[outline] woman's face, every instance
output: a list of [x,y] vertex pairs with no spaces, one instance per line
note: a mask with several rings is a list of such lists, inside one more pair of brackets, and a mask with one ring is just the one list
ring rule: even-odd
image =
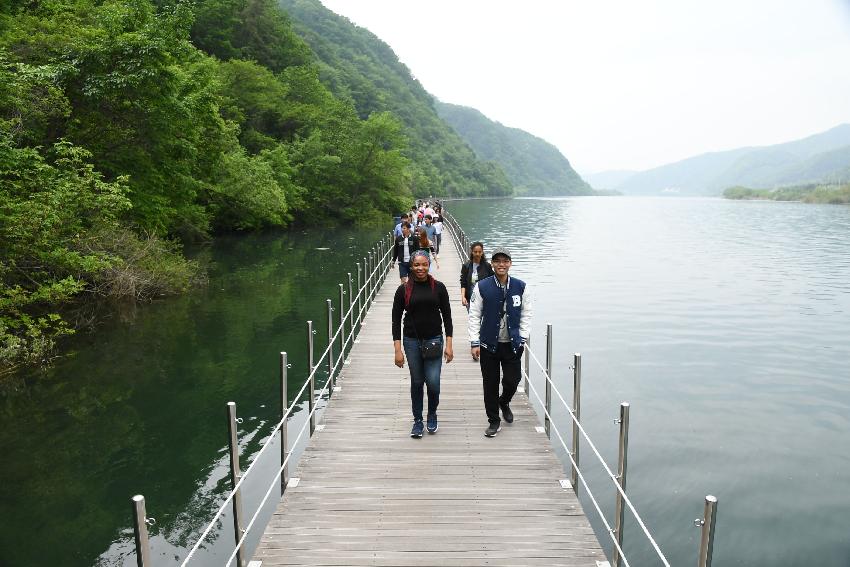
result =
[[484,254],[483,247],[479,246],[477,246],[472,249],[472,259],[474,263],[480,263],[480,261]]
[[411,265],[411,269],[414,275],[414,279],[421,281],[427,279],[428,272],[429,266],[429,261],[425,256],[421,255],[417,255],[413,260]]

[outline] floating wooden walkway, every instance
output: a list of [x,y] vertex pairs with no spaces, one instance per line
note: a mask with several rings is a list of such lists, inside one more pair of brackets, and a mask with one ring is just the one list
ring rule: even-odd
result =
[[266,529],[253,559],[264,567],[276,565],[330,566],[605,566],[606,559],[572,488],[563,488],[559,481],[568,477],[544,433],[539,432],[540,421],[522,392],[518,392],[512,405],[516,420],[492,439],[482,436],[488,422],[484,411],[480,370],[469,354],[466,313],[459,301],[460,260],[446,232],[436,277],[447,285],[454,315],[455,361],[442,367],[438,433],[417,440],[408,436],[412,424],[408,369],[394,367],[391,328],[391,304],[398,284],[397,271],[390,274],[372,305],[333,395],[322,417],[323,429],[314,433],[293,476],[299,478],[297,485],[290,485]]

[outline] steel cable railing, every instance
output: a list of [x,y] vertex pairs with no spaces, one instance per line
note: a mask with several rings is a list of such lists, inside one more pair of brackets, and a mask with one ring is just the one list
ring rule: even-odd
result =
[[[666,567],[670,567],[669,563],[657,543],[646,528],[645,524],[617,480],[617,476],[612,472],[570,407],[562,396],[544,367],[534,353],[529,348],[528,353],[537,365],[545,379],[561,401],[583,437],[604,469],[632,513],[634,517],[661,560]],[[561,435],[544,402],[523,368],[522,372],[528,381],[527,383],[541,404],[545,413],[563,446],[573,466],[586,489],[599,514],[600,518],[605,525],[624,561],[628,565],[625,557],[616,540],[615,531],[608,523],[591,492],[590,488],[584,480],[579,468]]]
[[[537,356],[529,349],[529,353],[537,366],[543,373],[543,375],[570,415],[570,418],[576,426],[597,459],[600,463],[616,489],[620,494],[626,504],[643,532],[666,567],[670,567],[666,557],[652,536],[626,493],[617,481],[617,476],[610,469],[594,443],[590,439],[580,422],[576,417],[572,410],[551,378],[547,373]],[[578,471],[578,464],[573,461],[573,465]],[[533,388],[530,380],[527,384]],[[568,452],[571,462],[573,457]]]
[[[300,400],[321,367],[324,360],[331,355],[332,347],[344,330],[345,323],[349,320],[357,305],[358,325],[362,325],[364,311],[368,310],[369,304],[379,292],[379,282],[385,278],[389,270],[389,260],[392,247],[387,245],[381,257],[375,257],[375,265],[358,290],[357,294],[349,299],[349,306],[340,321],[335,333],[329,339],[327,346],[318,359],[314,361],[313,366],[298,392],[278,423],[273,427],[261,449],[254,456],[251,463],[238,480],[180,566],[185,567],[208,537],[213,528],[221,518],[224,512],[233,501],[242,486],[278,432],[284,427],[296,406],[295,401]],[[254,523],[281,475],[289,463],[290,451],[280,467],[257,510],[246,528],[227,563],[229,565],[240,550]],[[340,353],[329,372],[324,387],[317,393],[312,394],[314,398],[323,399],[330,386],[335,375],[344,359],[346,349],[356,337],[355,325],[351,325],[351,332],[341,346]],[[313,416],[318,412],[319,405],[314,403],[305,422],[292,444],[294,446],[300,441]]]

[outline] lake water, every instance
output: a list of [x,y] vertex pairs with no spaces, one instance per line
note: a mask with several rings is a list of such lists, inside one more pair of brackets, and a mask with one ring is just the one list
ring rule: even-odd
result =
[[[631,402],[628,494],[672,565],[696,564],[700,530],[692,522],[702,515],[705,494],[719,497],[713,565],[746,565],[844,567],[850,566],[850,439],[850,207],[709,199],[619,198],[526,199],[453,202],[449,206],[472,240],[481,239],[489,249],[502,244],[514,250],[513,274],[529,282],[537,298],[532,341],[536,355],[544,360],[546,323],[553,323],[555,380],[568,402],[572,400],[572,353],[583,353],[582,422],[610,466],[615,470],[619,403]],[[609,520],[613,518],[614,490],[586,446],[581,446],[582,467]],[[659,561],[627,512],[624,548],[632,566],[659,565]],[[585,493],[582,502],[601,540],[607,539]],[[563,428],[568,418],[561,408],[555,420]]]
[[[23,372],[0,387],[0,566],[43,566],[134,565],[130,497],[138,492],[146,496],[148,514],[158,521],[152,532],[152,550],[157,565],[178,565],[228,491],[226,401],[235,401],[243,422],[240,428],[243,470],[279,417],[279,351],[286,350],[292,365],[288,394],[294,398],[306,374],[306,320],[313,320],[318,330],[315,350],[317,358],[326,345],[326,297],[338,302],[338,283],[347,282],[347,272],[357,273],[355,263],[384,231],[341,228],[218,238],[213,246],[191,253],[209,266],[210,284],[185,295],[138,307],[133,312],[117,311],[92,334],[81,333],[66,344],[70,353],[45,372]],[[232,520],[225,519],[223,533],[200,554],[195,565],[222,565],[232,549]],[[279,452],[271,450],[269,462],[263,465],[264,483],[254,482],[247,488],[245,508],[262,497],[276,469]],[[303,413],[294,424],[303,423]]]
[[[545,323],[554,324],[556,381],[570,401],[572,352],[583,353],[582,422],[611,466],[616,463],[617,415],[620,401],[632,403],[628,493],[673,565],[695,565],[699,534],[692,521],[701,514],[705,494],[719,497],[714,565],[849,566],[850,532],[844,520],[850,507],[850,371],[850,208],[841,206],[622,197],[451,202],[449,206],[473,238],[514,248],[514,274],[527,280],[538,298],[533,335],[535,351],[542,360]],[[133,565],[129,497],[140,492],[148,498],[148,514],[156,518],[152,547],[158,565],[177,565],[227,492],[225,401],[237,401],[244,455],[252,455],[277,419],[278,351],[288,350],[291,362],[290,398],[305,375],[305,320],[318,323],[317,354],[324,348],[325,298],[338,298],[338,287],[380,231],[335,230],[225,238],[193,254],[210,264],[210,284],[192,293],[116,314],[92,334],[79,334],[70,343],[70,354],[45,373],[22,373],[0,390],[0,566]],[[609,519],[613,516],[613,489],[582,446],[582,466]],[[627,514],[625,550],[633,566],[660,564]],[[221,533],[195,565],[220,565],[232,548],[228,518]],[[583,504],[602,541],[604,533],[584,493]],[[245,500],[258,500],[261,482],[249,485]],[[555,421],[563,427],[567,416],[559,409]],[[276,465],[273,453],[264,474]]]

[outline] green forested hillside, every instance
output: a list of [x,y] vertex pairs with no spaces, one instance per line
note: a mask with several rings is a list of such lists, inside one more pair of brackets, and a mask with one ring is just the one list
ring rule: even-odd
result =
[[290,15],[296,28],[319,58],[320,78],[337,96],[352,101],[361,117],[366,117],[375,112],[390,111],[406,125],[409,147],[404,154],[411,159],[412,184],[413,192],[418,195],[464,196],[509,195],[513,192],[511,183],[500,166],[495,163],[479,160],[469,146],[437,115],[433,99],[400,61],[390,47],[373,34],[325,8],[318,0],[281,0],[281,4]]
[[507,127],[490,120],[479,111],[471,108],[438,102],[436,107],[439,115],[455,129],[472,147],[477,155],[483,159],[495,161],[503,167],[514,184],[517,194],[542,196],[583,195],[592,194],[593,190],[573,169],[567,159],[551,144],[520,129]]
[[[206,237],[219,231],[250,230],[300,223],[383,221],[409,203],[412,192],[503,194],[511,189],[498,168],[476,161],[462,142],[444,137],[445,125],[420,117],[423,92],[410,93],[410,100],[397,98],[398,89],[370,66],[350,70],[345,80],[366,82],[366,93],[382,103],[370,106],[322,80],[331,69],[295,32],[288,16],[271,0],[203,0],[193,4],[164,0],[54,0],[47,2],[0,2],[0,375],[21,364],[44,361],[58,337],[73,331],[74,323],[60,306],[84,297],[147,298],[182,291],[203,274],[183,257],[179,241]],[[374,45],[390,65],[387,46]]]

